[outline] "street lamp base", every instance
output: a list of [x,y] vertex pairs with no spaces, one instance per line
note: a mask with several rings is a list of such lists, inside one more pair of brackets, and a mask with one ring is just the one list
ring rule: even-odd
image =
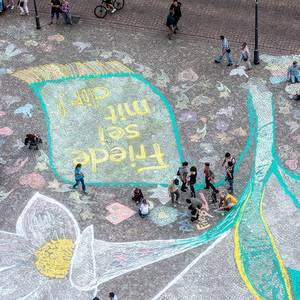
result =
[[39,16],[37,16],[35,17],[36,21],[36,28],[37,30],[41,29],[40,23]]
[[259,55],[259,51],[258,50],[254,50],[254,64],[257,65],[260,63]]

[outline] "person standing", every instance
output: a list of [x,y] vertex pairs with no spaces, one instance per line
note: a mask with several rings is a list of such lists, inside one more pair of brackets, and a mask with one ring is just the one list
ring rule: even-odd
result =
[[210,167],[210,163],[208,162],[205,163],[204,171],[205,183],[206,185],[204,189],[209,190],[207,189],[212,188],[213,191],[216,195],[219,192],[211,182],[212,181],[214,180],[214,174],[211,170]]
[[233,60],[232,58],[231,51],[227,38],[223,35],[220,36],[221,44],[221,54],[218,59],[215,60],[215,63],[221,63],[221,60],[222,62],[224,56],[226,55],[227,63],[228,63],[227,66],[232,66],[233,64]]
[[167,37],[168,35],[168,39],[172,40],[172,35],[174,31],[176,21],[174,15],[174,11],[172,10],[171,9],[167,18],[166,24],[168,32]]
[[172,180],[171,181],[168,187],[168,191],[171,198],[171,201],[174,207],[176,207],[179,202],[178,202],[180,195],[179,188],[178,190],[179,180],[176,178]]
[[20,15],[24,16],[25,15],[29,16],[28,4],[28,0],[20,0],[19,3]]
[[250,60],[250,52],[246,42],[244,42],[241,47],[241,51],[240,58],[237,64],[236,63],[237,68],[243,60],[244,61],[247,67],[247,70],[251,70],[252,68],[252,66]]
[[55,17],[56,15],[56,24],[57,24],[59,19],[59,15],[61,11],[61,4],[60,0],[51,0],[51,20],[49,24],[49,25],[53,24],[54,15]]
[[68,1],[66,0],[62,0],[62,4],[61,9],[64,19],[66,25],[67,24],[72,25],[72,18],[70,10],[70,5]]
[[298,61],[294,61],[292,65],[288,67],[288,73],[287,75],[289,81],[290,79],[291,83],[293,83],[300,82],[300,67],[297,62]]
[[179,176],[181,181],[182,181],[181,191],[184,192],[186,192],[187,188],[187,183],[188,167],[188,162],[183,162],[181,168],[180,166],[177,172],[177,176]]
[[191,197],[196,198],[196,194],[195,192],[194,185],[196,184],[197,176],[197,168],[194,166],[193,165],[190,169],[190,171],[188,175],[187,176],[187,181],[189,186],[191,190]]
[[236,161],[234,157],[228,152],[226,152],[225,155],[224,159],[222,163],[222,166],[226,167],[225,168],[225,172],[227,168],[228,167],[228,163],[229,161],[233,163],[233,165],[234,165]]
[[76,183],[73,185],[73,189],[75,189],[81,182],[83,193],[87,194],[86,189],[86,187],[84,181],[84,175],[81,170],[82,166],[81,164],[77,164],[75,168],[75,179]]
[[13,10],[15,6],[15,1],[14,0],[10,0],[7,6],[7,8],[11,8],[9,9]]
[[170,7],[170,10],[174,12],[174,15],[175,21],[173,33],[176,34],[176,31],[179,30],[177,25],[182,15],[181,10],[181,2],[176,1],[178,0],[173,0],[173,2]]
[[229,185],[228,192],[231,194],[233,194],[233,186],[234,174],[233,176],[234,172],[234,166],[232,162],[230,161],[229,160],[228,165],[226,170],[226,174],[225,181],[228,181]]
[[114,292],[110,292],[109,295],[109,299],[112,300],[118,300],[117,294],[116,296]]

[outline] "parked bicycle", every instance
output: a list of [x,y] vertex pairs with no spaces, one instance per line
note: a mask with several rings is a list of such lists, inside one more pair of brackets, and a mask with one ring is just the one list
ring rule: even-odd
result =
[[96,17],[100,18],[104,18],[107,14],[108,12],[113,13],[117,10],[121,10],[124,6],[124,0],[100,0],[100,4],[94,9],[94,13]]

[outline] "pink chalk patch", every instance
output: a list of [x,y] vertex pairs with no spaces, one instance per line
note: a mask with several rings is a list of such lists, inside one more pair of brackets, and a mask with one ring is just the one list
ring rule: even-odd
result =
[[27,174],[20,177],[19,182],[21,185],[28,186],[34,189],[39,189],[43,188],[46,183],[44,178],[40,174],[34,173],[29,173],[31,174]]
[[134,211],[128,207],[117,202],[116,202],[107,206],[106,209],[110,214],[106,216],[106,219],[111,223],[115,225],[118,224],[134,215],[136,212]]
[[296,170],[297,168],[297,164],[298,166],[297,160],[287,160],[286,162],[285,160],[285,164],[289,167],[288,168],[292,170]]
[[13,134],[13,130],[7,127],[2,127],[4,128],[0,128],[0,135],[3,136],[9,136]]
[[21,170],[28,160],[28,156],[27,158],[23,160],[21,159],[16,160],[13,165],[9,166],[5,166],[4,169],[4,173],[8,175],[11,175],[16,173]]
[[201,192],[199,192],[200,200],[202,205],[202,209],[206,210],[204,211],[209,211],[209,208],[208,203],[203,193]]
[[51,41],[61,42],[62,41],[65,39],[63,35],[59,34],[55,34],[55,35],[48,36],[48,40]]
[[0,117],[2,117],[6,115],[7,114],[3,111],[0,111]]

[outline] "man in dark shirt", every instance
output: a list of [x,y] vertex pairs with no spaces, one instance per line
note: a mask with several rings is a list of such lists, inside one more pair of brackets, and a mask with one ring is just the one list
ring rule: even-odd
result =
[[55,15],[56,17],[56,23],[58,23],[59,15],[59,14],[61,11],[61,4],[60,0],[51,0],[51,20],[49,24],[53,24],[53,20]]
[[168,32],[168,38],[171,39],[172,39],[172,35],[175,27],[175,23],[176,21],[174,17],[174,11],[172,10],[171,9],[167,18],[166,24]]
[[170,11],[171,9],[174,13],[175,22],[174,27],[174,34],[176,34],[177,29],[178,31],[178,25],[177,27],[178,22],[182,15],[181,12],[181,2],[176,1],[178,0],[173,0],[173,2],[170,7]]

